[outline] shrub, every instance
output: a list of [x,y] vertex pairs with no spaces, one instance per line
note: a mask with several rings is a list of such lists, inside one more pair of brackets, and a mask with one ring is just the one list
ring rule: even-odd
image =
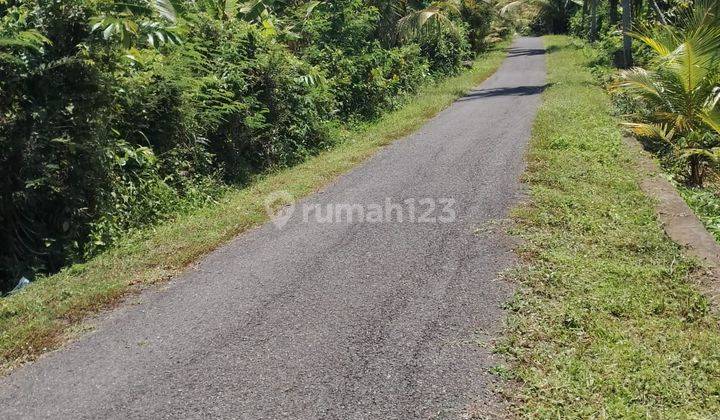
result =
[[461,23],[457,23],[454,30],[444,29],[437,33],[425,33],[416,40],[419,44],[421,49],[421,54],[428,59],[430,70],[434,75],[447,75],[457,73],[461,67],[464,60],[472,59],[471,46],[467,36],[467,30],[465,25]]
[[224,103],[211,108],[206,107],[201,115],[218,123],[200,130],[208,138],[210,151],[220,158],[229,180],[244,180],[251,173],[276,165],[287,165],[302,159],[306,155],[328,145],[329,140],[326,124],[334,108],[334,100],[322,73],[315,67],[295,57],[286,46],[262,35],[255,26],[241,22],[237,22],[223,27],[204,28],[208,33],[197,41],[197,47],[208,60],[208,66],[211,72],[206,78],[214,82],[209,95],[200,95],[198,106],[215,98],[223,98]]
[[330,89],[337,102],[337,110],[340,116],[359,116],[369,118],[375,117],[383,110],[395,107],[402,95],[414,91],[428,76],[429,65],[418,46],[413,44],[399,47],[385,47],[377,38],[377,34],[380,29],[380,16],[376,8],[367,6],[360,0],[348,0],[334,3],[332,7],[313,17],[305,25],[306,35],[311,44],[302,52],[304,59],[320,68],[327,77]]
[[496,12],[494,11],[489,3],[483,1],[473,0],[463,0],[461,3],[461,15],[462,21],[466,23],[467,27],[466,36],[474,52],[479,52],[485,50],[488,46],[488,36],[490,36],[493,30],[492,25],[494,21],[493,16]]
[[[177,171],[171,176],[162,176],[161,172],[160,161],[148,146],[135,147],[123,141],[117,141],[106,152],[104,159],[105,167],[110,170],[109,183],[99,193],[98,216],[89,223],[89,232],[86,245],[83,250],[85,257],[94,255],[111,244],[152,223],[192,209],[208,203],[222,189],[211,176],[193,175],[187,171]],[[176,156],[165,157],[166,162],[175,162],[180,166],[188,166],[186,156],[180,157]]]
[[31,274],[35,271],[53,271],[65,264],[70,256],[77,253],[78,245],[87,234],[99,191],[107,182],[107,175],[101,164],[101,151],[109,138],[107,124],[110,107],[109,76],[104,69],[113,58],[112,54],[99,54],[91,60],[83,43],[88,35],[87,20],[92,12],[86,1],[71,0],[62,2],[49,2],[41,7],[34,1],[11,2],[1,5],[0,37],[12,37],[29,30],[47,39],[41,46],[6,48],[0,55],[0,96],[2,100],[2,120],[0,126],[0,241],[3,245],[0,255],[0,276],[4,281],[3,289],[11,286],[21,274]]
[[345,54],[342,50],[329,48],[308,51],[308,59],[312,62],[322,63],[325,73],[333,75],[329,81],[333,93],[337,101],[340,115],[345,116],[357,115],[370,118],[377,116],[381,111],[396,107],[404,94],[414,92],[417,88],[429,75],[429,68],[427,60],[420,56],[420,46],[412,45],[386,50],[376,43],[362,53],[351,56]]

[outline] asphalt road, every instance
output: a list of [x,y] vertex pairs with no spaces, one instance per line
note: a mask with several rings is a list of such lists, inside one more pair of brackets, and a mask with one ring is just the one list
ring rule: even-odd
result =
[[[511,245],[498,223],[519,198],[524,153],[545,81],[545,61],[540,38],[520,38],[515,42],[506,61],[495,75],[430,121],[416,133],[393,144],[318,193],[294,205],[295,211],[281,230],[271,223],[243,234],[158,290],[151,290],[94,321],[95,331],[0,380],[0,418],[202,418],[399,418],[458,417],[468,413],[487,415],[502,409],[494,392],[497,379],[488,371],[496,362],[487,345],[502,327],[504,315],[500,308],[513,289],[497,277],[499,272],[513,263]],[[352,205],[352,222],[344,205]]]

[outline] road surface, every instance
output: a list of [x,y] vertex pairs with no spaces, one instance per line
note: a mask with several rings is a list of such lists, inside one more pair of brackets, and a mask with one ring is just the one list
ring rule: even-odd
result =
[[0,380],[0,418],[340,418],[455,418],[468,413],[491,415],[501,408],[494,392],[498,380],[489,370],[497,363],[488,344],[503,326],[501,305],[513,291],[497,274],[514,263],[511,243],[497,226],[518,199],[524,152],[546,78],[543,44],[539,38],[519,38],[497,73],[407,138],[394,143],[317,194],[300,201],[282,229],[271,223],[246,233],[216,251],[165,286],[139,295],[139,302],[129,303],[96,319],[96,330]]

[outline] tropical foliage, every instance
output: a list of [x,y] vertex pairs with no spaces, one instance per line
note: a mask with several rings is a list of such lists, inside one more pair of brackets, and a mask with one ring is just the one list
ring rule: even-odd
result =
[[[719,214],[710,214],[717,206],[700,203],[720,202],[720,4],[717,0],[654,0],[647,2],[609,0],[605,3],[598,0],[584,0],[581,7],[570,20],[570,31],[594,44],[595,70],[603,82],[608,82],[616,110],[622,115],[626,126],[652,151],[659,157],[665,169],[680,189],[686,200],[711,230],[717,233],[716,225]],[[610,64],[624,69],[618,73],[609,69]]]
[[543,33],[565,33],[568,29],[570,18],[574,12],[576,12],[582,4],[579,0],[512,0],[505,3],[499,11],[503,14],[517,14],[516,18],[521,19],[528,30]]
[[473,0],[439,2],[364,0],[314,1],[288,0],[62,0],[0,0],[0,257],[0,291],[10,290],[20,277],[55,271],[68,263],[89,258],[138,229],[217,199],[227,185],[248,182],[258,173],[294,163],[333,144],[332,127],[340,122],[373,118],[399,104],[422,84],[460,71],[464,63],[505,32],[493,31],[493,5]]
[[631,35],[648,46],[654,54],[651,69],[635,68],[621,72],[615,88],[628,92],[641,102],[644,115],[631,115],[633,121],[626,123],[638,135],[663,140],[676,159],[687,162],[689,168],[688,181],[694,186],[702,186],[705,172],[716,164],[720,156],[720,55],[720,18],[718,1],[697,1],[694,7],[681,15],[675,24],[645,25]]
[[[548,32],[569,31],[594,45],[596,70],[604,80],[615,79],[609,83],[617,107],[625,117],[627,127],[656,151],[663,159],[666,168],[689,186],[702,188],[708,175],[716,171],[720,158],[720,4],[717,0],[654,0],[644,3],[625,0],[581,0],[556,3],[552,0],[515,0],[506,2],[500,13],[508,14],[531,7],[536,24],[532,29]],[[616,74],[606,69],[611,65],[625,69]]]

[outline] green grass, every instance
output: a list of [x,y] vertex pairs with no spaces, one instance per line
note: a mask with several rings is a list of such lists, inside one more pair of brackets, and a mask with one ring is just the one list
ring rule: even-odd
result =
[[494,72],[505,57],[505,43],[477,59],[472,68],[455,77],[449,78],[424,89],[408,101],[406,106],[362,127],[336,133],[344,139],[336,148],[309,159],[304,163],[269,175],[245,188],[231,191],[224,195],[219,202],[141,233],[85,264],[74,265],[55,275],[37,281],[19,294],[0,300],[0,371],[6,371],[21,362],[32,359],[45,350],[56,347],[66,340],[72,326],[88,315],[111,305],[124,295],[144,285],[161,281],[181,272],[185,266],[242,232],[267,220],[263,204],[266,194],[278,190],[286,190],[298,198],[311,193],[370,156],[383,146],[414,131],[426,121]]
[[711,232],[717,241],[720,241],[720,198],[717,186],[702,188],[690,188],[676,183],[677,188],[681,195],[685,201],[703,223],[709,232]]
[[623,145],[616,120],[611,116],[609,98],[590,73],[586,48],[567,37],[547,36],[549,84],[533,130],[526,180],[530,188],[530,201],[514,212],[516,234],[523,238],[521,253],[527,263],[515,273],[520,290],[510,304],[509,337],[499,350],[507,353],[512,363],[511,373],[520,385],[513,391],[514,410],[521,416],[560,418],[711,418],[720,414],[720,336],[717,319],[710,313],[707,299],[697,291],[692,280],[694,266],[664,234],[655,215],[652,201],[640,191],[635,164],[636,155]]

